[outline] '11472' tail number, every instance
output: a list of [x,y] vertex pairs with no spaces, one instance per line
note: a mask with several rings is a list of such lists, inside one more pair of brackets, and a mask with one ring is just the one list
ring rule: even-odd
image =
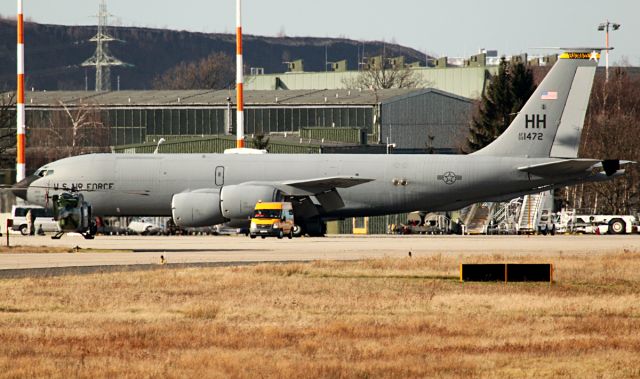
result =
[[533,133],[524,132],[520,132],[518,135],[518,140],[523,141],[542,141],[543,139],[543,133],[531,132]]

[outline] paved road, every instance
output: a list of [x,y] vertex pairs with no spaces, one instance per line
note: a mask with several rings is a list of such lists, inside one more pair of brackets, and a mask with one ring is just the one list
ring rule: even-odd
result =
[[[218,236],[214,237],[98,237],[91,242],[75,236],[66,236],[56,242],[48,237],[12,237],[12,245],[28,246],[81,247],[81,253],[12,254],[0,253],[0,270],[18,270],[22,269],[157,264],[163,254],[169,263],[177,264],[247,262],[332,260],[349,260],[390,256],[395,257],[407,256],[410,250],[414,256],[441,254],[469,255],[482,254],[529,255],[550,256],[560,252],[575,254],[599,254],[627,250],[640,252],[640,235],[627,236],[422,236],[367,236],[363,237],[341,236],[322,238],[302,238],[290,240],[262,239],[252,240],[245,237]],[[82,249],[102,249],[110,252],[82,252]]]

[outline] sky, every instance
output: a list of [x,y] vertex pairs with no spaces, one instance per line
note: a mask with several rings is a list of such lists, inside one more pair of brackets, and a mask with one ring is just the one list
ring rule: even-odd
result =
[[[640,0],[614,0],[604,1],[584,0],[481,0],[432,1],[426,0],[325,0],[321,1],[301,0],[244,0],[243,28],[246,34],[273,36],[281,34],[290,36],[344,37],[356,40],[371,41],[376,40],[398,43],[436,56],[465,57],[477,53],[480,48],[497,49],[501,55],[527,53],[535,55],[549,52],[535,48],[558,46],[603,46],[605,42],[604,33],[597,31],[597,25],[608,19],[623,25],[620,30],[611,33],[611,44],[615,47],[610,56],[611,63],[628,63],[640,67]],[[162,28],[200,32],[233,32],[235,27],[235,0],[182,0],[178,1],[118,0],[106,0],[114,25]],[[25,0],[25,18],[40,23],[72,25],[92,25],[97,21],[91,16],[97,13],[98,0]],[[1,0],[0,14],[6,17],[16,15],[16,0]]]

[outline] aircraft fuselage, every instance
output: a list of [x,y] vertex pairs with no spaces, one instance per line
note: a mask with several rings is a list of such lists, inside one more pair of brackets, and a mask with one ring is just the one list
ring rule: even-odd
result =
[[50,174],[37,179],[28,190],[27,199],[30,203],[48,205],[47,197],[72,189],[80,191],[91,205],[95,216],[171,216],[171,199],[174,194],[201,189],[214,188],[250,182],[273,182],[341,176],[347,176],[372,179],[371,182],[337,190],[346,206],[322,215],[327,218],[380,215],[425,210],[430,211],[458,209],[467,204],[483,201],[513,193],[525,192],[552,183],[547,180],[516,170],[521,166],[554,161],[549,158],[536,159],[480,156],[434,155],[288,155],[284,154],[248,155],[201,154],[178,155],[172,154],[96,154],[67,158],[44,166]]

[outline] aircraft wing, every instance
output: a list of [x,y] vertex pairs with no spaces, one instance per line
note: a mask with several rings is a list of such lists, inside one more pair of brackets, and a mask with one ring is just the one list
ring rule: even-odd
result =
[[565,159],[567,160],[562,160],[528,166],[518,167],[518,170],[542,177],[554,177],[579,174],[584,172],[592,168],[597,165],[603,162],[599,160],[589,159]]
[[295,180],[290,180],[270,182],[261,182],[255,181],[243,183],[239,185],[266,185],[271,186],[279,190],[286,195],[302,199],[305,198],[309,200],[304,202],[308,206],[305,213],[318,215],[317,210],[318,207],[326,212],[344,207],[345,205],[342,198],[337,189],[343,188],[348,188],[374,181],[376,179],[370,179],[351,176],[334,176],[329,177]]
[[343,188],[348,188],[373,181],[375,179],[371,179],[349,176],[334,176],[330,177],[296,180],[292,180],[276,183],[274,183],[275,187],[292,196],[307,197],[311,200],[310,204],[314,204],[322,209],[326,212],[339,209],[345,206],[344,201],[336,189]]
[[371,179],[349,176],[336,176],[332,177],[318,178],[311,179],[286,181],[281,184],[316,193],[328,191],[338,188],[348,188],[373,181],[375,179]]

